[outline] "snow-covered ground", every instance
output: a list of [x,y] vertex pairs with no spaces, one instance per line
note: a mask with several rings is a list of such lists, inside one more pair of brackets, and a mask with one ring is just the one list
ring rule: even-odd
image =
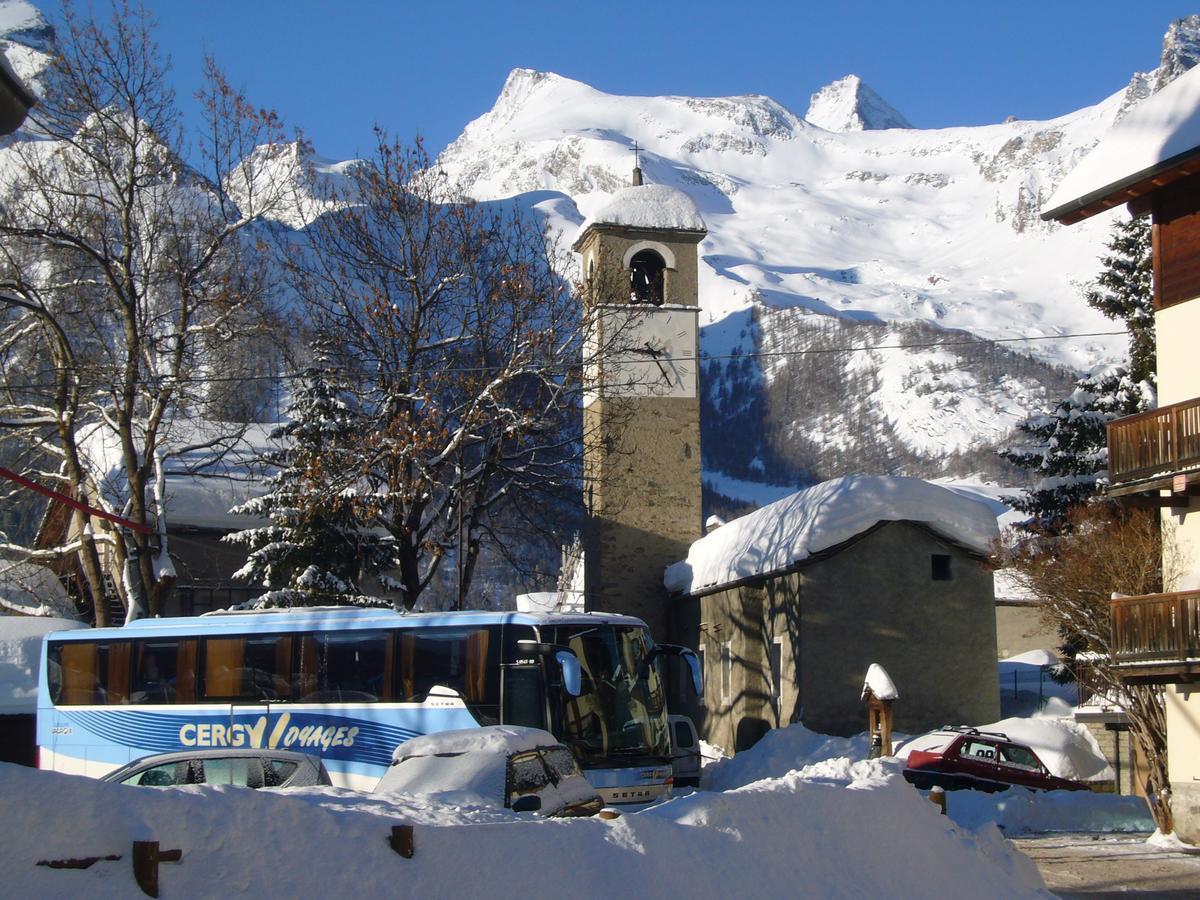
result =
[[[746,894],[750,876],[755,897],[793,897],[799,888],[817,897],[934,896],[958,891],[967,884],[978,898],[1049,896],[1034,865],[1005,842],[997,828],[963,829],[944,817],[884,764],[872,763],[837,781],[794,773],[722,793],[697,792],[618,819],[530,820],[509,815],[464,822],[451,807],[439,817],[426,807],[417,813],[402,799],[356,798],[346,791],[308,789],[292,792],[215,787],[144,789],[0,764],[0,815],[6,823],[0,853],[6,895],[16,897],[138,896],[129,857],[132,840],[155,839],[163,849],[183,849],[182,862],[159,869],[163,896],[325,896],[353,884],[353,893],[431,897],[561,895],[577,897],[726,897]],[[415,821],[414,857],[403,860],[387,844],[391,825]],[[87,870],[57,870],[35,865],[40,860],[120,853],[120,861],[100,861]]]

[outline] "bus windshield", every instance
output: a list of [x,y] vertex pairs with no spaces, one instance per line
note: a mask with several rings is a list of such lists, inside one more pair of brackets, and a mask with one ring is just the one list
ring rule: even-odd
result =
[[578,657],[582,671],[582,689],[578,698],[561,691],[563,740],[574,748],[583,766],[603,765],[607,761],[627,764],[643,759],[647,762],[661,762],[670,755],[665,698],[660,681],[650,658],[650,648],[644,629],[632,626],[596,626],[574,625],[551,629],[553,642],[570,648]]

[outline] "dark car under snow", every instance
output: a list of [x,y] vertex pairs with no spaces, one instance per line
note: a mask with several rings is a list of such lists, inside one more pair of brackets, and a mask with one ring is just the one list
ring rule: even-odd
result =
[[964,726],[947,726],[910,742],[904,777],[918,788],[924,789],[939,786],[947,790],[970,789],[992,792],[1002,791],[1014,786],[1035,790],[1087,790],[1087,784],[1053,775],[1030,747],[1013,740],[1003,733],[982,731]]

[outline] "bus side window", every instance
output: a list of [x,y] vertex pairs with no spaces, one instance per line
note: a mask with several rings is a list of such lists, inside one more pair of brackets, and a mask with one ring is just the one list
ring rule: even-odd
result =
[[49,670],[51,699],[55,704],[66,705],[96,704],[101,693],[98,646],[93,642],[66,642],[52,646]]
[[130,677],[130,641],[101,642],[80,641],[63,643],[52,647],[49,669],[51,697],[55,703],[63,705],[85,705],[120,704],[128,702]]
[[165,704],[177,702],[193,702],[195,698],[194,689],[195,639],[187,640],[142,640],[133,644],[133,678],[130,690],[130,703]]

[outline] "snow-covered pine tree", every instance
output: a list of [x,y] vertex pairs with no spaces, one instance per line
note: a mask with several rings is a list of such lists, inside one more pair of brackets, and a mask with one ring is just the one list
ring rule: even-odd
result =
[[1152,267],[1151,228],[1148,216],[1116,222],[1107,248],[1109,253],[1101,259],[1102,269],[1095,281],[1084,290],[1087,303],[1110,319],[1124,324],[1130,332],[1130,376],[1135,381],[1145,381],[1155,385],[1155,348]]
[[361,573],[379,568],[384,549],[369,535],[357,513],[353,488],[355,477],[346,449],[350,437],[361,424],[351,406],[343,399],[347,392],[332,377],[320,347],[316,348],[314,364],[304,371],[286,414],[289,420],[271,433],[281,446],[265,455],[263,461],[277,470],[268,480],[270,491],[235,508],[232,512],[267,519],[269,524],[230,534],[224,540],[248,548],[247,562],[233,576],[269,589],[253,603],[257,606],[356,605],[387,605],[360,593],[358,583]]
[[1037,478],[1033,486],[1021,495],[1005,498],[1013,507],[1032,516],[1026,527],[1055,533],[1068,526],[1067,510],[1093,496],[1106,483],[1107,461],[1106,422],[1155,407],[1155,348],[1150,223],[1145,217],[1116,221],[1098,277],[1084,291],[1089,305],[1128,328],[1130,335],[1130,365],[1106,368],[1078,380],[1072,393],[1047,413],[1033,415],[1018,427],[1027,441],[1001,449],[1000,455]]
[[1107,481],[1107,451],[1106,424],[1113,419],[1138,413],[1154,405],[1153,391],[1145,381],[1135,381],[1124,367],[1108,367],[1078,380],[1072,393],[1047,413],[1033,416],[1017,427],[1027,440],[1002,449],[999,453],[1011,463],[1029,472],[1038,480],[1022,494],[1004,498],[1011,506],[1031,516],[1027,528],[1056,534],[1066,526],[1068,510],[1092,497]]

